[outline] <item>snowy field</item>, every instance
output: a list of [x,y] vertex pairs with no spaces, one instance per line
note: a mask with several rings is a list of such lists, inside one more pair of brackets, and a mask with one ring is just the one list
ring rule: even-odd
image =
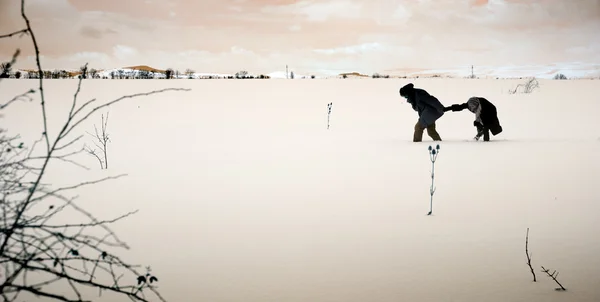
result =
[[[445,106],[465,102],[471,96],[484,96],[496,105],[504,132],[485,143],[469,141],[476,133],[471,112],[447,112],[436,125],[443,140],[436,167],[433,215],[428,217],[431,166],[427,146],[436,146],[425,133],[423,143],[412,143],[412,132],[418,116],[397,92],[408,81],[396,79],[319,79],[299,81],[263,80],[84,80],[80,101],[96,98],[102,103],[124,95],[168,87],[192,88],[191,92],[172,92],[126,100],[109,109],[109,170],[101,170],[93,157],[81,154],[79,162],[91,168],[86,170],[56,160],[50,167],[46,183],[71,184],[127,172],[126,177],[78,190],[78,204],[104,220],[139,208],[140,212],[113,227],[132,249],[118,254],[134,263],[149,265],[158,277],[161,292],[168,301],[286,302],[509,301],[600,301],[600,160],[600,80],[557,81],[540,79],[540,89],[530,94],[508,94],[521,80],[416,79],[411,82],[438,97]],[[28,143],[36,139],[41,132],[39,103],[17,103],[6,109],[0,125],[23,135]],[[70,107],[77,80],[45,80],[50,132],[55,136]],[[37,86],[37,80],[4,80],[0,84],[3,100]],[[526,229],[530,228],[530,250],[538,281],[533,284],[524,249]],[[540,270],[540,266],[559,271],[559,281],[568,289],[565,293],[553,290],[557,285]],[[100,112],[73,136],[93,131],[93,123],[100,124]],[[331,128],[327,130],[327,104],[332,101]],[[99,301],[118,301],[106,293]]]

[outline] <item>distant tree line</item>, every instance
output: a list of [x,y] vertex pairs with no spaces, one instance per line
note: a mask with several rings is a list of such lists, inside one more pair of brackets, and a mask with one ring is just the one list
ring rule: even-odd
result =
[[[43,79],[68,79],[72,78],[93,79],[179,79],[183,78],[190,79],[194,79],[195,71],[187,68],[183,74],[176,70],[169,68],[163,72],[146,70],[141,69],[131,70],[120,69],[114,70],[108,73],[102,73],[96,69],[90,68],[83,66],[78,71],[56,70],[46,70],[42,72]],[[29,79],[39,79],[40,76],[37,70],[12,71],[12,67],[10,63],[2,63],[0,66],[0,78]],[[233,75],[224,76],[212,75],[202,75],[195,78],[200,79],[269,79],[270,77],[262,74],[257,76],[251,75],[246,71],[240,71]]]

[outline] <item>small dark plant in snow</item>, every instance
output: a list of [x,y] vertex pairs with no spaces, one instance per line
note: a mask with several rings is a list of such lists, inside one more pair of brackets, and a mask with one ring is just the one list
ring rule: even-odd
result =
[[327,129],[331,128],[330,127],[330,117],[332,109],[332,102],[331,102],[327,104],[328,109],[327,124]]
[[429,154],[430,156],[430,160],[432,164],[431,175],[430,197],[430,210],[428,214],[426,215],[432,215],[432,206],[433,196],[435,192],[434,181],[434,176],[435,162],[439,153],[440,148],[439,144],[434,148],[431,146],[428,147]]
[[529,238],[528,236],[529,232],[529,228],[527,228],[526,238],[525,245],[525,250],[527,258],[527,265],[528,265],[533,276],[533,282],[537,282],[537,278],[536,277],[535,272],[531,263],[531,254],[528,249]]

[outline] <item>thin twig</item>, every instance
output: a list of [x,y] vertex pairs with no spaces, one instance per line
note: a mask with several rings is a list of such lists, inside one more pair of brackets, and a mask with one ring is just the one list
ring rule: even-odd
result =
[[562,284],[557,280],[558,274],[558,273],[555,269],[552,273],[548,272],[550,271],[542,266],[541,265],[542,271],[542,272],[546,273],[549,277],[553,279],[560,287],[554,289],[559,290],[566,291],[566,287],[565,289]]
[[32,99],[28,95],[36,92],[32,89],[28,91],[22,94],[18,95],[14,97],[6,103],[4,104],[0,104],[0,110],[4,109],[10,105],[10,104],[19,100],[23,98],[27,98],[30,102]]
[[27,34],[29,30],[26,28],[27,29],[22,29],[18,31],[12,33],[1,35],[0,34],[0,39],[5,38],[9,38],[16,35],[20,35]]
[[528,240],[529,228],[527,228],[526,238],[525,249],[527,257],[527,264],[529,267],[533,276],[533,282],[535,282],[537,281],[534,269],[533,268],[531,262],[531,255],[528,250]]

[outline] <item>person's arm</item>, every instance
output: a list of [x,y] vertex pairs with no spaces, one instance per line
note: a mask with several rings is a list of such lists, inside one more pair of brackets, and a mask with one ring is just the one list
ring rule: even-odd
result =
[[461,111],[468,108],[467,103],[462,103],[464,104],[454,104],[448,107],[446,107],[445,106],[444,111],[448,111],[452,110],[454,112]]

